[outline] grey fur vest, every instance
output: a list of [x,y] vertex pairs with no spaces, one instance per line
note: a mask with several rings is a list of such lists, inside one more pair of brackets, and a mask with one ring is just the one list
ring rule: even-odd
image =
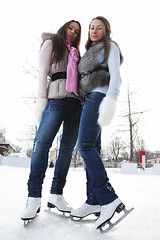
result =
[[95,88],[99,86],[104,86],[108,84],[109,84],[109,80],[110,78],[108,70],[102,66],[102,64],[98,62],[97,57],[96,57],[98,53],[103,47],[104,46],[103,43],[99,43],[97,44],[92,46],[82,57],[80,61],[78,66],[78,70],[80,75],[79,86],[79,93],[80,97],[83,97],[89,93]]

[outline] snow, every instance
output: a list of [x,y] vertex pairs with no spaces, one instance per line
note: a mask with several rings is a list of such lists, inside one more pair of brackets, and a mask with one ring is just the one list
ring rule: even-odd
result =
[[[0,198],[0,240],[19,240],[23,239],[32,240],[64,240],[70,240],[74,239],[79,240],[100,240],[108,239],[111,240],[153,240],[160,240],[160,193],[159,189],[160,183],[160,175],[153,174],[153,169],[146,170],[146,172],[137,171],[139,172],[136,174],[123,174],[120,169],[107,169],[108,175],[112,184],[120,198],[126,205],[126,208],[134,207],[134,209],[127,217],[108,233],[100,233],[100,231],[96,230],[94,225],[95,217],[91,216],[82,221],[73,221],[68,217],[59,212],[54,209],[48,210],[47,205],[47,201],[53,174],[53,169],[49,168],[47,169],[46,176],[43,187],[43,194],[41,211],[34,221],[25,228],[24,229],[23,222],[20,218],[21,212],[26,202],[27,196],[27,183],[29,171],[29,167],[20,167],[0,165],[0,187],[1,191]],[[85,172],[83,168],[70,168],[67,179],[67,182],[64,191],[64,196],[68,203],[75,208],[81,206],[85,200],[85,187],[86,181],[85,176]]]

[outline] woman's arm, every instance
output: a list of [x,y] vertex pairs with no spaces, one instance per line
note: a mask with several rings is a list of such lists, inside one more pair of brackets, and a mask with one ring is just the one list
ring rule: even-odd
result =
[[110,50],[107,63],[108,63],[108,66],[110,77],[109,90],[108,88],[107,96],[114,99],[118,99],[117,98],[119,94],[119,91],[121,83],[120,70],[120,55],[118,47],[112,42],[111,42],[110,46]]
[[106,126],[110,124],[115,114],[116,110],[116,106],[117,98],[119,94],[119,89],[121,84],[120,69],[120,57],[119,50],[115,44],[111,42],[109,55],[108,60],[108,66],[110,77],[110,81],[108,91],[106,97],[104,97],[100,105],[99,109],[99,113],[98,122],[101,127],[104,126]]
[[51,59],[52,53],[52,41],[49,39],[48,38],[43,44],[40,51],[39,60],[39,76],[38,93],[38,97],[41,98],[47,98],[47,78],[50,68]]
[[40,51],[39,62],[39,75],[38,94],[38,99],[36,103],[35,110],[35,112],[36,124],[39,125],[42,117],[42,115],[46,107],[48,99],[47,98],[47,78],[50,68],[50,61],[52,54],[52,44],[51,40],[46,40],[43,44]]

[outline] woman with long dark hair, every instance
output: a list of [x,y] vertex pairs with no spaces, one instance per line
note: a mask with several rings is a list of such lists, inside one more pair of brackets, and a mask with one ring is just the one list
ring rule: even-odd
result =
[[79,124],[81,112],[81,104],[78,96],[78,92],[77,88],[78,84],[78,80],[77,65],[79,61],[79,48],[81,33],[81,26],[79,22],[74,20],[71,20],[63,25],[56,34],[48,33],[43,33],[42,36],[43,41],[41,46],[39,60],[39,83],[38,98],[36,110],[37,121],[39,126],[35,139],[31,159],[31,165],[28,183],[28,197],[26,205],[22,213],[21,218],[23,220],[28,220],[33,219],[40,210],[42,193],[42,186],[48,164],[48,154],[54,139],[63,122],[63,130],[58,157],[56,161],[53,180],[48,201],[48,207],[50,208],[55,207],[63,212],[71,212],[72,208],[68,205],[63,196],[63,189],[65,185],[66,179],[72,156],[72,153],[77,140]]

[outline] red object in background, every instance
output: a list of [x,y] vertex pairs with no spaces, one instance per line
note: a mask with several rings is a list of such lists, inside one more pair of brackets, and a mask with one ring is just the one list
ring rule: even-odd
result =
[[140,151],[139,155],[140,153],[140,165],[144,170],[145,166],[145,151]]

